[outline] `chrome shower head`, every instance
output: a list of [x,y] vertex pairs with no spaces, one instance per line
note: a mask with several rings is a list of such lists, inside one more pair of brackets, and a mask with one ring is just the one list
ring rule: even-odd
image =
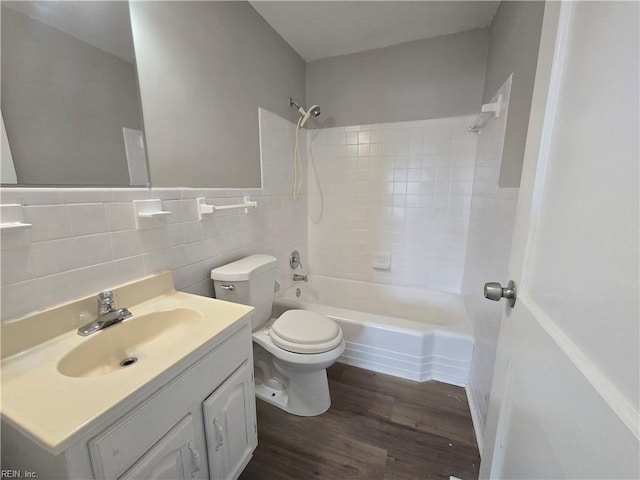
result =
[[306,110],[295,102],[292,98],[289,98],[290,106],[295,107],[302,116],[299,122],[299,126],[303,127],[305,123],[306,123],[310,116],[317,117],[321,114],[321,110],[318,105],[314,105],[307,110]]

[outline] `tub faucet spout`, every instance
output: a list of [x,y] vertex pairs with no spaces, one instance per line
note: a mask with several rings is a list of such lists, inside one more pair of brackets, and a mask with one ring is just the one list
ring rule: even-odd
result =
[[308,277],[307,275],[293,274],[293,281],[301,281],[308,282]]

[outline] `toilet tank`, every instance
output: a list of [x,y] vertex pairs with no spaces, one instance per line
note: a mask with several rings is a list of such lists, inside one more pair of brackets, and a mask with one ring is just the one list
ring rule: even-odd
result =
[[262,254],[255,254],[211,270],[211,277],[214,282],[215,294],[218,299],[255,307],[252,319],[252,329],[254,330],[261,326],[269,320],[271,313],[274,294],[274,288],[277,269],[277,258]]

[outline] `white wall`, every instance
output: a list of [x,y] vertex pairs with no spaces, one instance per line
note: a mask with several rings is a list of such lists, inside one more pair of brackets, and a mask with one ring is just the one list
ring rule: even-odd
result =
[[488,28],[470,30],[450,35],[445,35],[357,53],[314,61],[307,64],[306,76],[307,88],[307,104],[320,104],[324,113],[315,121],[308,122],[311,128],[319,126],[330,127],[450,117],[473,113],[479,110],[481,104],[488,44]]
[[[309,220],[308,227],[310,266],[312,273],[359,280],[427,288],[443,291],[460,292],[462,282],[472,190],[476,136],[466,130],[474,117],[457,117],[440,119],[334,128],[309,131]],[[374,270],[371,265],[372,253],[391,254],[392,261],[390,270]]]
[[[173,270],[176,289],[202,295],[211,295],[213,287],[208,275],[212,268],[252,253],[269,253],[279,258],[279,280],[285,288],[292,283],[288,261],[289,252],[296,247],[306,259],[306,193],[295,203],[291,198],[291,151],[293,147],[294,124],[262,109],[260,115],[264,188],[244,190],[206,189],[94,189],[22,188],[2,189],[1,203],[23,203],[26,220],[34,226],[28,233],[29,241],[24,241],[14,233],[2,233],[0,304],[3,321],[109,288],[124,282],[167,269]],[[172,212],[164,227],[145,230],[135,230],[131,199],[163,198],[163,208]],[[245,215],[235,212],[217,213],[201,222],[197,220],[194,198],[205,195],[210,203],[233,202],[243,195],[249,195],[258,202],[258,208]]]
[[534,83],[545,1],[502,1],[499,6],[491,25],[490,31],[483,101],[488,102],[492,95],[497,91],[508,76],[513,74],[513,82],[509,115],[511,119],[507,127],[504,151],[504,159],[501,166],[499,185],[507,187],[519,187]]
[[467,244],[464,275],[462,290],[465,305],[473,322],[475,340],[473,360],[468,387],[469,401],[477,437],[481,440],[485,425],[502,311],[505,303],[486,300],[483,295],[483,284],[494,280],[506,285],[510,251],[518,193],[518,188],[501,188],[498,184],[505,140],[505,133],[510,117],[508,113],[512,81],[511,76],[489,100],[494,102],[501,93],[504,101],[500,117],[489,121],[478,136]]

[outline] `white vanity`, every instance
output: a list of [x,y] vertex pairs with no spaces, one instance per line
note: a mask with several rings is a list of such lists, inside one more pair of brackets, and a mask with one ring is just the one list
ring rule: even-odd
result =
[[22,477],[88,479],[149,479],[158,478],[187,479],[236,479],[250,459],[257,442],[250,319],[252,308],[175,291],[170,271],[112,289],[117,307],[127,307],[133,315],[120,323],[84,337],[77,335],[77,329],[95,316],[95,296],[69,303],[2,326],[2,469],[19,472]]

